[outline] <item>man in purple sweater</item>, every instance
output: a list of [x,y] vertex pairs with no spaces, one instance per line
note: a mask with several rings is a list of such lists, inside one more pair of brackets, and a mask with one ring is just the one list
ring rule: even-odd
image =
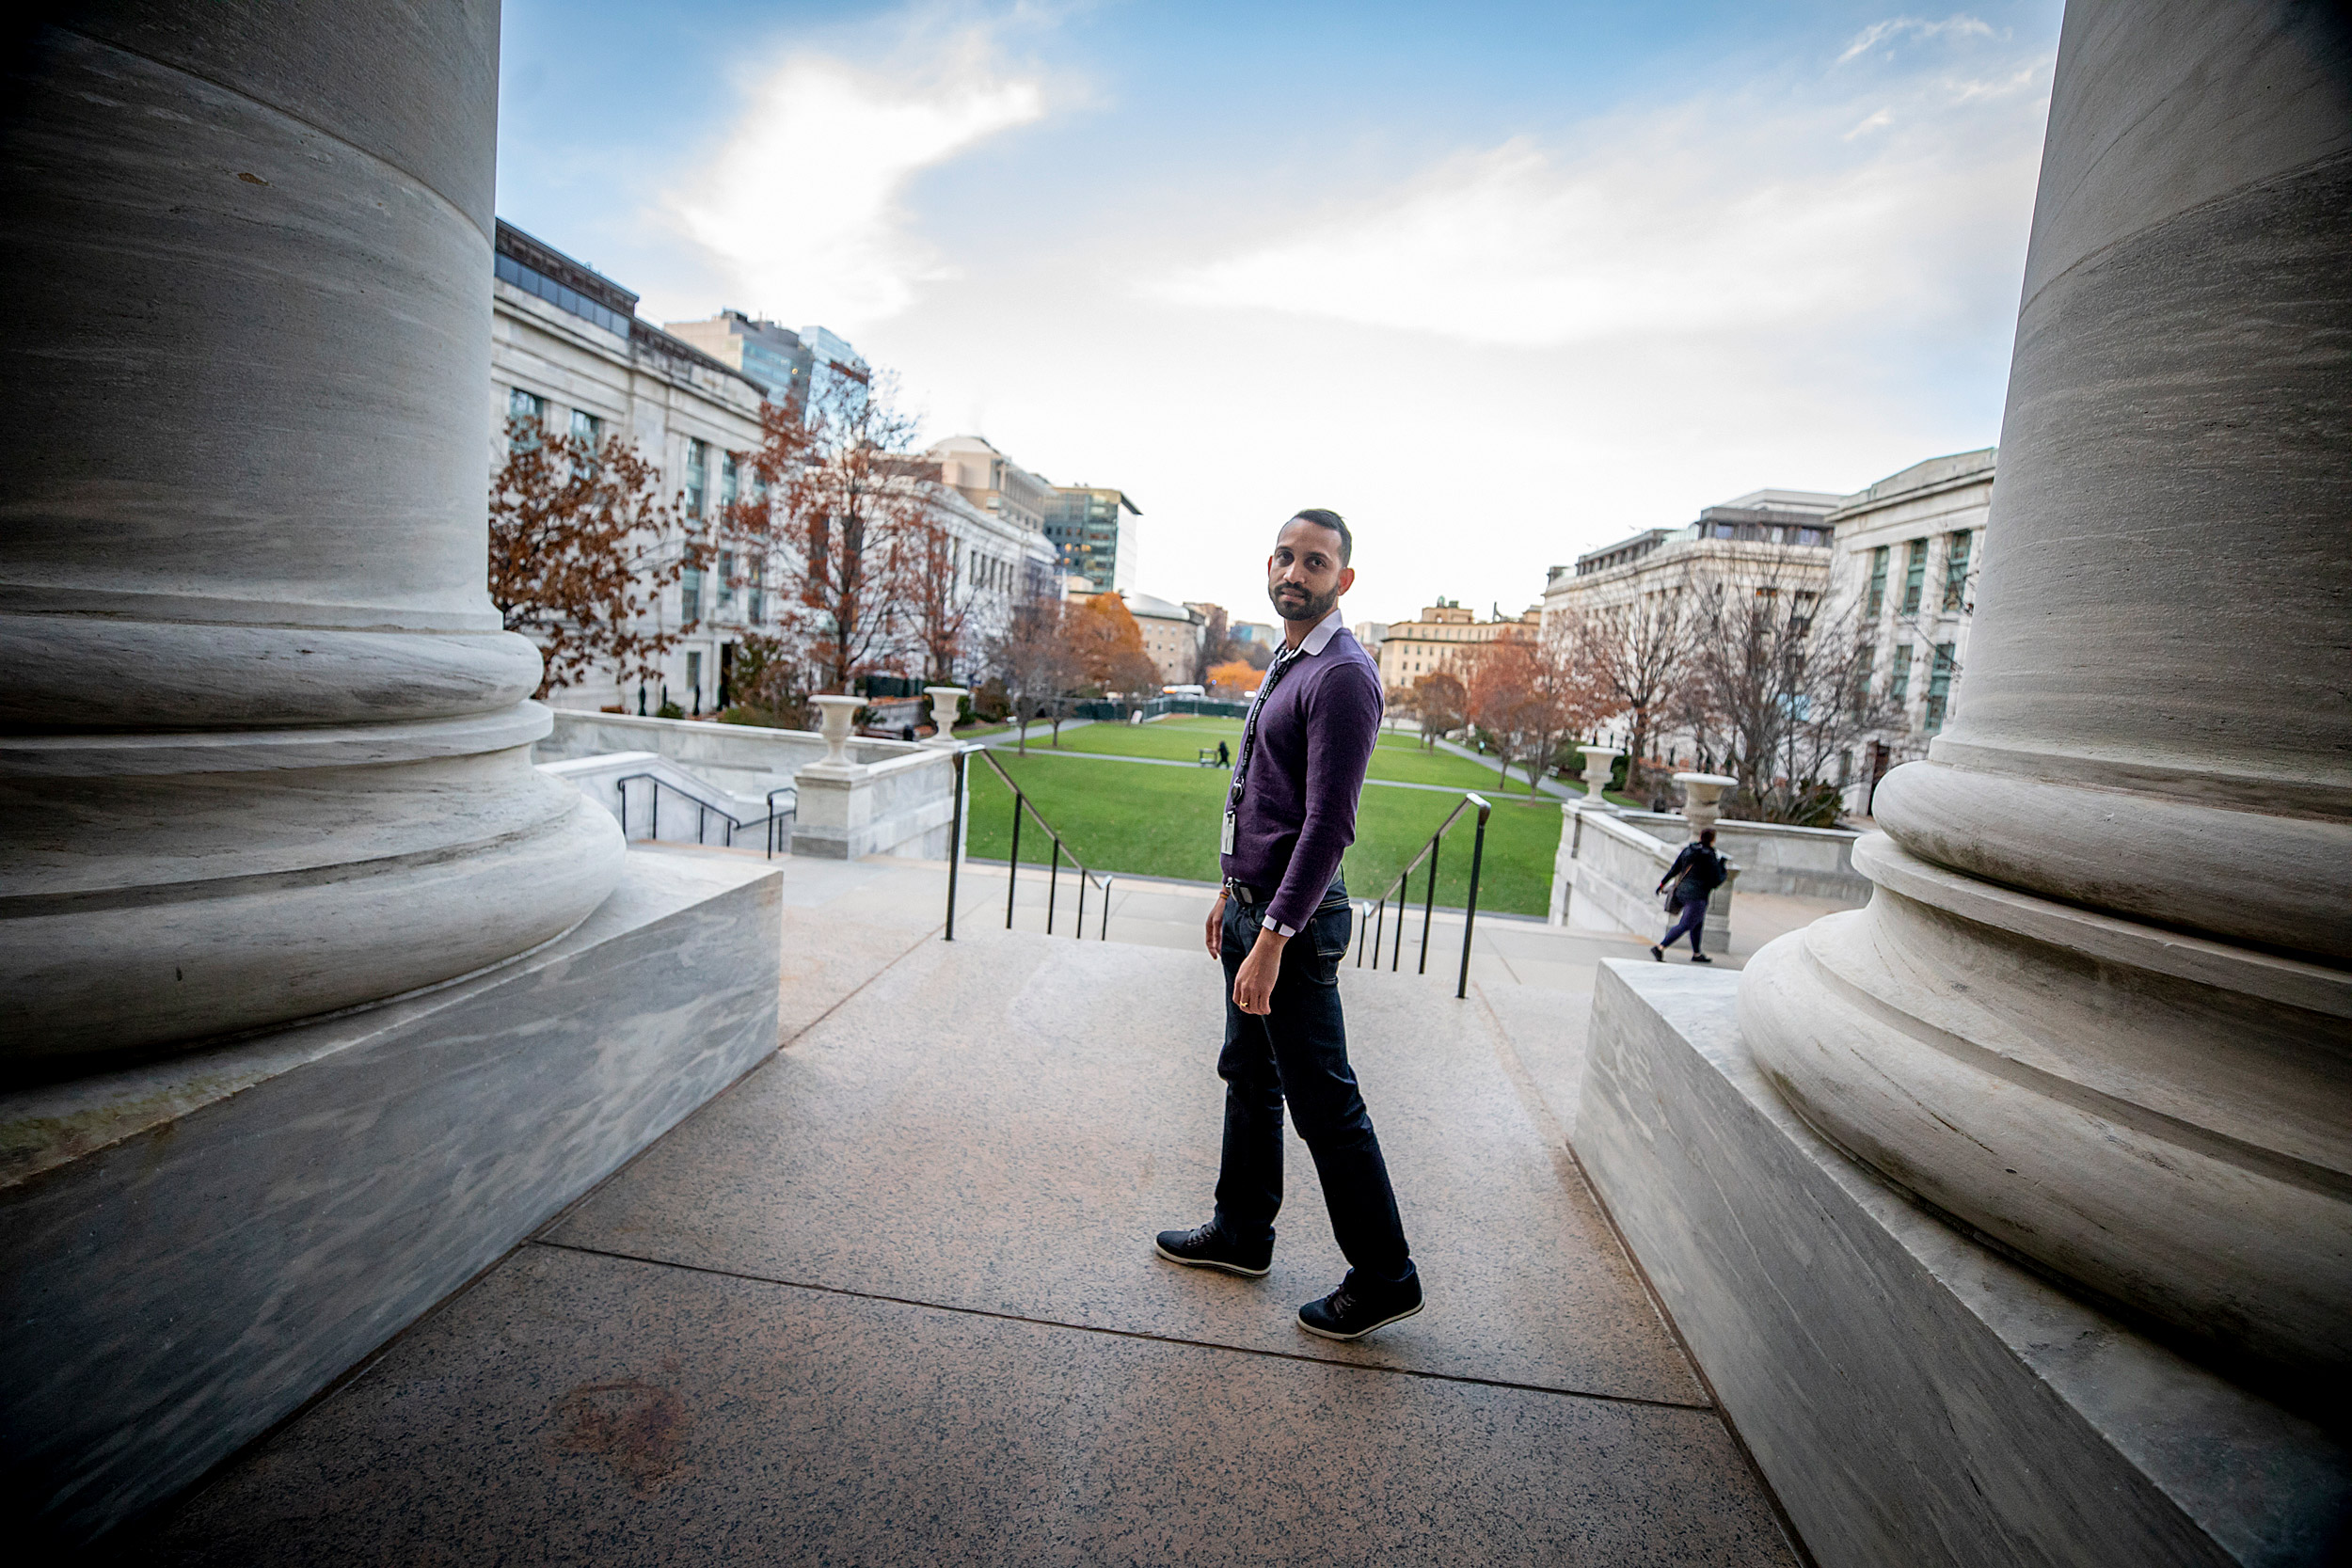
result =
[[1349,945],[1354,913],[1339,874],[1382,712],[1378,670],[1342,623],[1337,601],[1353,584],[1351,534],[1337,514],[1316,508],[1293,516],[1280,531],[1268,563],[1268,594],[1285,626],[1285,643],[1268,669],[1246,724],[1227,801],[1221,848],[1225,886],[1206,923],[1207,948],[1225,967],[1227,1028],[1217,1069],[1227,1086],[1222,1161],[1213,1219],[1198,1228],[1160,1232],[1156,1250],[1174,1262],[1253,1277],[1268,1274],[1281,1192],[1281,1131],[1284,1101],[1314,1159],[1335,1237],[1351,1268],[1337,1291],[1298,1309],[1301,1327],[1327,1338],[1355,1339],[1422,1309],[1422,1297],[1378,1142],[1346,1054],[1337,972]]

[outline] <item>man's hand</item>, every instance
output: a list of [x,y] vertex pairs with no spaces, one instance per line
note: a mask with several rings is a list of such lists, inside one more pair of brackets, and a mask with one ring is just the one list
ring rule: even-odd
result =
[[1207,950],[1213,958],[1222,959],[1222,922],[1227,895],[1221,889],[1211,908],[1206,920],[1205,934]]
[[1262,927],[1255,943],[1238,970],[1234,986],[1233,1002],[1246,1014],[1263,1015],[1270,1013],[1270,997],[1278,976],[1283,950],[1289,939]]

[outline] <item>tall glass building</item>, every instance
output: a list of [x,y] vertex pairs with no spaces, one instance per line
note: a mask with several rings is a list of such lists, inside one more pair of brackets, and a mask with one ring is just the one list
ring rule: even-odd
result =
[[1120,592],[1134,587],[1138,569],[1136,528],[1132,519],[1141,515],[1139,509],[1119,489],[1077,484],[1054,486],[1045,505],[1044,531],[1057,549],[1064,576],[1084,576],[1095,592]]

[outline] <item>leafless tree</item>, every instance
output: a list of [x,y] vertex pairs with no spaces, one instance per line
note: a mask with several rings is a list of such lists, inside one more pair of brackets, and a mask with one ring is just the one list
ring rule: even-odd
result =
[[1680,717],[1694,739],[1701,767],[1738,778],[1740,813],[1761,821],[1826,826],[1835,821],[1842,795],[1833,778],[1836,761],[1870,729],[1888,721],[1881,700],[1868,690],[1868,665],[1856,606],[1826,601],[1813,579],[1774,567],[1755,578],[1715,583],[1694,595],[1692,618],[1696,633],[1684,682],[1687,703]]
[[780,568],[822,690],[847,692],[853,677],[892,653],[914,631],[910,606],[925,550],[926,504],[904,469],[916,421],[895,405],[895,386],[885,372],[866,385],[838,378],[805,411],[771,404],[763,416],[763,445],[754,466],[760,485],[757,499],[730,509],[731,527],[745,541],[773,542],[768,558]]
[[993,676],[1001,682],[1009,699],[1018,734],[1017,747],[1025,754],[1026,723],[1043,715],[1058,716],[1062,695],[1081,678],[1081,672],[1065,633],[1061,602],[1040,594],[1015,604],[1003,629],[991,641],[986,657]]
[[1694,643],[1696,591],[1686,574],[1662,582],[1629,601],[1577,613],[1563,624],[1559,633],[1572,661],[1610,697],[1614,711],[1628,716],[1627,792],[1639,794],[1661,713],[1687,674]]

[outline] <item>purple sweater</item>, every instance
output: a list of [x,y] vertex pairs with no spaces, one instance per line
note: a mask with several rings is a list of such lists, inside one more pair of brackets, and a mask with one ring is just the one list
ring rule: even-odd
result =
[[1262,891],[1273,890],[1265,916],[1285,927],[1303,927],[1315,911],[1353,840],[1357,807],[1382,713],[1382,689],[1376,666],[1343,626],[1316,653],[1302,654],[1273,689],[1258,716],[1256,743],[1238,806],[1233,852],[1220,857],[1225,876]]

